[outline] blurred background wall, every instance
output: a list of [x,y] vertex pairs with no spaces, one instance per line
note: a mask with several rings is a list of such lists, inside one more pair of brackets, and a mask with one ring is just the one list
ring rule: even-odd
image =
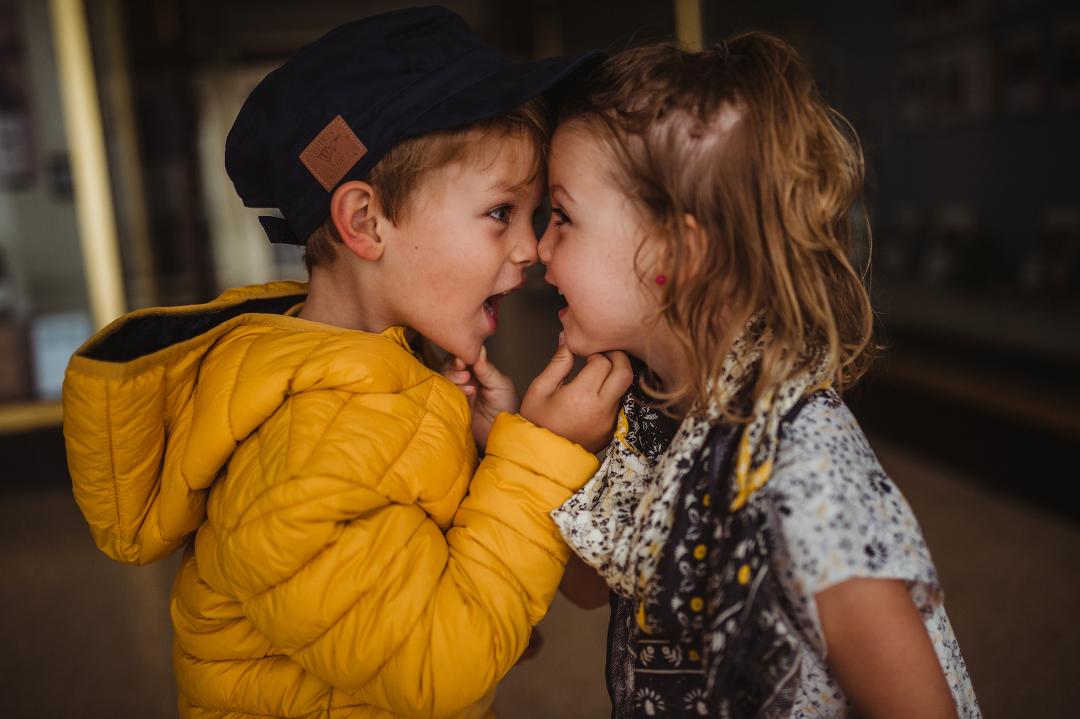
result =
[[[948,607],[985,713],[992,717],[1074,716],[1080,697],[1076,618],[1080,605],[1080,513],[1074,500],[1080,432],[1080,153],[1080,8],[1048,0],[887,0],[875,3],[693,0],[628,3],[605,0],[464,0],[446,3],[508,55],[522,60],[595,47],[611,50],[673,37],[700,47],[749,28],[778,32],[802,50],[829,100],[854,123],[869,162],[864,212],[873,228],[871,283],[884,351],[872,374],[848,398],[920,518],[946,587]],[[67,356],[97,327],[128,308],[206,301],[228,286],[304,276],[297,249],[268,245],[251,210],[241,207],[223,170],[224,138],[246,94],[264,74],[305,43],[344,21],[412,4],[394,1],[0,0],[0,540],[1,715],[7,716],[157,717],[175,715],[169,655],[168,593],[175,561],[140,569],[114,565],[95,549],[70,495],[57,398]],[[497,705],[503,717],[600,717],[609,712],[603,681],[606,612],[577,610],[559,598],[541,628],[546,644],[539,657],[515,667],[501,688]],[[507,301],[491,353],[523,388],[548,359],[557,335],[556,300],[535,271],[525,289]]]

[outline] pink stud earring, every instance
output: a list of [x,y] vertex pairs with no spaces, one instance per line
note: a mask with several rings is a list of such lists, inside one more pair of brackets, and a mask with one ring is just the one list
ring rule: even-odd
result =
[[655,281],[657,285],[664,285],[667,280],[666,276],[664,274],[660,274],[656,276]]

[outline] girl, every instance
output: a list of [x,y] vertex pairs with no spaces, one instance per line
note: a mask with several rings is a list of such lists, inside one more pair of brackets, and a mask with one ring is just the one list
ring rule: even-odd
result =
[[862,184],[863,160],[849,124],[822,100],[796,51],[777,38],[751,32],[696,54],[667,44],[629,50],[611,59],[584,81],[564,106],[549,158],[553,222],[538,247],[549,280],[567,300],[560,315],[568,348],[579,356],[620,349],[644,362],[639,383],[626,395],[616,435],[600,472],[552,516],[573,550],[613,589],[607,672],[616,716],[823,717],[858,713],[881,717],[976,717],[980,712],[945,610],[941,586],[912,511],[883,471],[840,394],[866,370],[872,338],[872,311],[859,274],[849,260],[855,235],[848,219]]

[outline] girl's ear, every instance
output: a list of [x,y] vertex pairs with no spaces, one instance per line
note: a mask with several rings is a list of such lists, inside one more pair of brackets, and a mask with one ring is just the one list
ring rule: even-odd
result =
[[377,193],[371,185],[362,181],[349,181],[336,188],[331,198],[330,216],[343,243],[352,253],[364,260],[377,261],[383,254],[385,246],[379,233],[381,217]]
[[[707,232],[692,214],[686,213],[684,217],[684,237],[685,259],[682,271],[682,278],[697,273],[704,266],[709,255],[709,249],[710,238]],[[718,284],[726,302],[734,301],[736,292],[739,288],[736,278],[729,272],[723,269],[720,277],[713,277],[712,282]],[[727,313],[726,308],[721,311]]]
[[686,242],[687,260],[687,266],[696,268],[701,266],[707,255],[707,245],[708,239],[705,232],[692,214],[686,213],[684,217],[684,237]]
[[680,268],[674,267],[674,259],[668,246],[660,243],[655,244],[655,253],[652,257],[650,265],[657,285],[664,285],[676,275],[683,277],[689,272],[693,272],[700,267],[707,255],[707,236],[692,214],[686,213],[683,217],[683,224],[682,232],[684,240]]

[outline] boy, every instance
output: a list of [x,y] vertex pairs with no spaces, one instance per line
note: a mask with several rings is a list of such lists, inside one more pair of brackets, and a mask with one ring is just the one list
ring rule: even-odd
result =
[[186,547],[171,604],[180,715],[186,717],[480,716],[489,710],[495,685],[526,647],[531,628],[547,610],[569,555],[548,515],[597,469],[592,453],[610,433],[619,397],[631,381],[625,356],[594,357],[572,383],[562,384],[572,363],[564,346],[526,394],[520,414],[504,413],[477,433],[487,449],[479,468],[466,397],[412,353],[406,335],[413,330],[466,361],[483,363],[481,342],[496,329],[499,299],[522,282],[524,268],[537,259],[530,217],[542,198],[543,112],[533,99],[592,55],[514,66],[481,43],[456,15],[438,7],[372,17],[334,30],[262,80],[241,111],[226,143],[226,167],[246,206],[279,208],[283,217],[260,218],[272,241],[306,244],[311,287],[287,282],[229,291],[207,306],[136,311],[102,331],[73,356],[64,388],[65,432],[75,495],[100,548],[118,560],[141,565]]

